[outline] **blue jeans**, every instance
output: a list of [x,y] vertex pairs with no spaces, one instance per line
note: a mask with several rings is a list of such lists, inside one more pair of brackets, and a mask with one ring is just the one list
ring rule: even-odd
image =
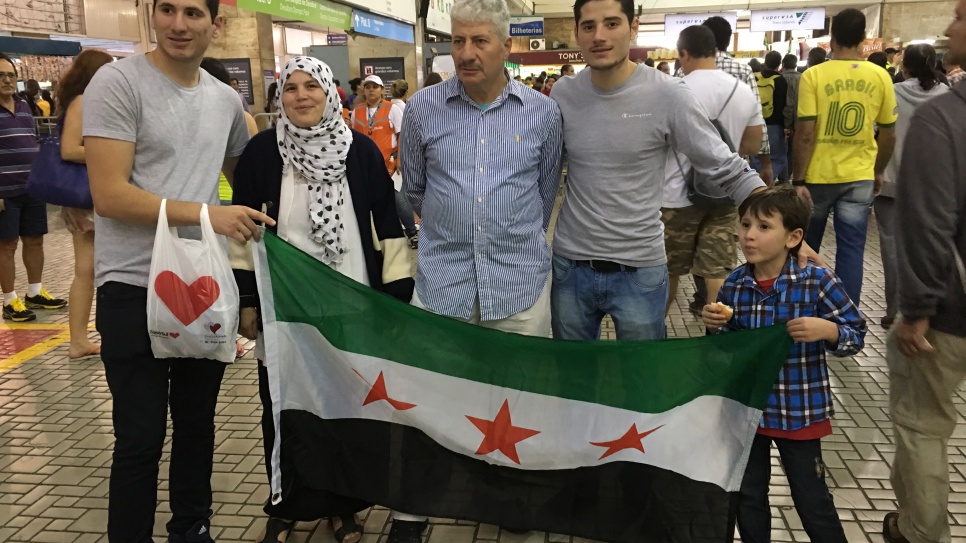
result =
[[772,517],[768,499],[768,491],[771,473],[770,447],[773,440],[778,448],[782,464],[790,487],[792,499],[803,526],[811,541],[826,543],[846,543],[846,537],[825,479],[825,465],[822,459],[821,443],[820,439],[798,441],[787,439],[775,439],[761,435],[756,435],[753,443],[738,499],[738,529],[743,543],[769,543],[771,539],[771,523]]
[[841,280],[848,295],[855,304],[859,306],[863,275],[863,262],[870,208],[874,195],[874,182],[870,180],[836,184],[807,184],[814,206],[805,240],[816,253],[820,250],[829,213],[834,211],[834,225],[837,247],[835,262],[835,272]]
[[[771,151],[770,157],[772,166],[773,179],[778,180],[788,164],[787,156],[787,152],[783,125],[766,125]],[[757,171],[761,172],[761,164],[757,157],[751,157],[751,166]]]
[[664,316],[668,297],[668,273],[666,265],[642,268],[632,271],[622,271],[606,273],[582,266],[578,266],[575,261],[554,254],[553,260],[553,281],[551,293],[551,323],[554,339],[593,340],[599,339],[603,317],[609,313],[614,321],[618,340],[664,339],[666,335]]

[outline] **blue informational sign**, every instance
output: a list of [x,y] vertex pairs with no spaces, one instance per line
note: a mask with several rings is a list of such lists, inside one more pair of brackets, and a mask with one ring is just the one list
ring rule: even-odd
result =
[[510,36],[515,37],[539,37],[544,35],[544,17],[540,16],[516,16],[511,18],[510,27]]
[[353,10],[353,28],[356,32],[373,36],[391,39],[408,43],[414,43],[414,26],[391,19],[370,13],[357,10]]

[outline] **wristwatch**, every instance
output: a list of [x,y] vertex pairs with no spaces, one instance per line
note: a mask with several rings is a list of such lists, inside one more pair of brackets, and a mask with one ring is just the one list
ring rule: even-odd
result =
[[804,179],[798,179],[796,180],[792,180],[792,185],[797,187],[798,186],[805,186],[806,184],[806,180]]

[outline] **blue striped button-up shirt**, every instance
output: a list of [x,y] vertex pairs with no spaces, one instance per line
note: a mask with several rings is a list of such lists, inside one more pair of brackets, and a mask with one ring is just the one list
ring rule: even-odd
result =
[[435,313],[468,320],[478,299],[481,321],[504,319],[531,307],[542,293],[551,269],[551,253],[545,238],[561,172],[562,118],[556,102],[511,79],[499,97],[484,109],[468,98],[460,81],[454,78],[417,92],[407,104],[400,139],[404,190],[415,211],[422,217],[415,291],[424,305]]
[[11,198],[23,194],[26,190],[27,179],[33,162],[37,154],[38,148],[35,123],[29,104],[21,97],[14,95],[14,112],[0,106],[0,198]]

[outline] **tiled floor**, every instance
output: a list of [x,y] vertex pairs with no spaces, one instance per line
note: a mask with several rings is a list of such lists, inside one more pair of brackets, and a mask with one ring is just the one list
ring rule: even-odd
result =
[[[110,417],[111,403],[100,361],[68,362],[65,338],[66,311],[44,312],[28,333],[0,326],[0,377],[0,541],[91,542],[105,541],[107,486],[113,438]],[[887,377],[884,356],[885,331],[872,324],[864,352],[853,358],[831,360],[838,411],[834,434],[823,443],[834,496],[850,542],[882,541],[878,534],[882,515],[895,507],[888,477],[893,448],[887,406]],[[261,455],[256,367],[250,351],[243,360],[227,368],[216,421],[218,429],[215,455],[213,536],[220,542],[255,541],[264,523],[260,505],[268,495]],[[434,521],[426,539],[429,543],[518,542],[570,542],[571,537],[543,534],[513,535],[488,525],[440,520]],[[950,445],[950,457],[953,492],[950,509],[954,540],[966,542],[966,426],[961,426]],[[72,272],[72,254],[69,236],[51,216],[54,229],[47,239],[46,285],[53,294],[66,296]],[[789,496],[789,489],[776,460],[772,491],[774,541],[807,541]],[[872,234],[866,255],[865,311],[874,323],[884,313],[882,279],[877,239]],[[704,333],[700,324],[687,313],[684,293],[679,294],[670,316],[670,335],[679,337]],[[364,543],[381,543],[388,528],[386,510],[376,509],[366,513]],[[294,543],[334,541],[326,524],[302,523],[289,540]],[[160,542],[167,516],[167,454],[162,461],[156,536]],[[9,355],[15,333],[22,341],[45,338],[46,342],[23,354],[33,356],[22,363]],[[21,269],[17,289],[26,289]]]

